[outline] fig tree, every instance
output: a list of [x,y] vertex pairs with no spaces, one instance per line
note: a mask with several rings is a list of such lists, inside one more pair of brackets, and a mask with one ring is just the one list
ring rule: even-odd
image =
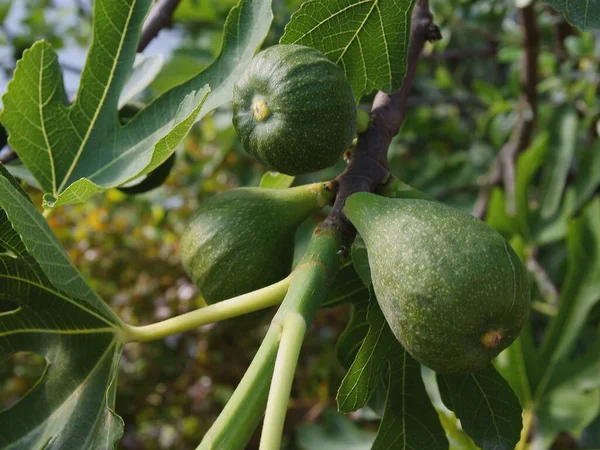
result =
[[357,113],[354,95],[342,69],[317,50],[299,45],[275,45],[256,55],[247,69],[234,86],[233,101],[233,123],[245,149],[268,169],[291,175],[304,174],[332,166],[351,143],[356,133]]
[[285,278],[290,272],[293,257],[295,232],[300,223],[325,204],[320,183],[287,189],[240,188],[216,195],[203,202],[191,217],[182,236],[180,247],[181,260],[184,268],[207,302],[213,303],[264,287]]
[[528,276],[524,265],[505,239],[491,228],[476,218],[440,203],[418,199],[390,199],[367,193],[356,193],[347,199],[344,211],[365,241],[377,300],[393,333],[412,356],[423,364],[440,373],[454,374],[474,372],[484,368],[494,357],[513,342],[526,322],[530,306]]

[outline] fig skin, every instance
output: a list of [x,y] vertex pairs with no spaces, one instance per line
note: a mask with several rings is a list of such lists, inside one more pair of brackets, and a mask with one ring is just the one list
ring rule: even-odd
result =
[[315,184],[286,189],[241,188],[218,194],[204,201],[190,218],[180,241],[180,256],[185,271],[197,287],[207,303],[211,304],[268,286],[286,277],[290,272],[293,259],[296,229],[305,219],[323,206],[323,199],[320,192],[321,185]]
[[522,262],[505,239],[490,227],[476,218],[440,203],[419,199],[391,199],[361,192],[349,197],[343,209],[366,243],[374,290],[379,304],[391,329],[398,340],[415,359],[439,373],[462,374],[482,370],[496,356],[515,340],[527,320],[530,308],[530,296],[528,274]]
[[317,171],[334,165],[343,153],[351,144],[357,129],[357,108],[352,90],[342,69],[320,52],[309,47],[291,44],[272,46],[256,55],[244,73],[234,85],[233,100],[233,123],[245,150],[268,169],[290,175],[297,175]]

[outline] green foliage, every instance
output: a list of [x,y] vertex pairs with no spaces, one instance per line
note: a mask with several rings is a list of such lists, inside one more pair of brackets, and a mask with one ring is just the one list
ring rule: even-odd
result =
[[335,411],[327,410],[324,413],[319,423],[314,424],[308,423],[300,426],[297,432],[297,443],[300,449],[305,450],[320,450],[326,448],[330,450],[367,450],[371,449],[375,438],[374,433],[363,430],[358,427],[350,420],[336,413]]
[[44,220],[12,177],[0,165],[0,244],[3,249],[0,259],[2,270],[0,277],[0,298],[14,302],[19,308],[0,315],[0,361],[20,351],[33,352],[45,358],[47,366],[41,381],[23,399],[10,409],[0,411],[3,426],[0,442],[3,448],[28,449],[36,447],[58,448],[110,448],[123,433],[123,421],[113,412],[115,399],[117,368],[123,345],[120,339],[122,322],[88,285],[73,265]]
[[436,202],[407,199],[389,199],[366,193],[357,193],[348,198],[344,210],[365,241],[377,299],[394,334],[411,354],[421,363],[437,371],[448,373],[467,373],[483,369],[500,351],[509,346],[518,335],[527,318],[530,306],[528,281],[525,268],[506,240],[488,226],[470,216]]
[[463,428],[482,450],[513,450],[519,440],[521,432],[521,410],[518,400],[509,385],[500,375],[493,366],[489,365],[486,369],[479,372],[463,375],[448,375],[438,374],[437,378],[442,400],[449,409],[453,410],[460,421]]
[[274,170],[289,175],[295,175],[314,172],[334,165],[351,143],[356,131],[356,109],[350,87],[342,71],[322,54],[308,47],[296,45],[275,45],[258,54],[235,85],[233,103],[233,122],[246,151],[255,157],[270,170]]
[[377,88],[386,92],[396,91],[401,85],[405,74],[410,21],[414,0],[336,0],[332,3],[321,0],[311,0],[303,3],[301,8],[293,15],[280,41],[283,44],[297,44],[309,46],[319,50],[343,69],[351,85],[357,101]]
[[600,5],[597,4],[588,0],[543,0],[548,4],[557,10],[563,13],[566,19],[583,30],[596,29],[600,28]]
[[[150,3],[146,0],[141,3],[118,0],[97,0],[94,5],[94,37],[82,76],[79,93],[73,105],[67,106],[60,68],[55,51],[46,42],[39,42],[26,52],[4,97],[2,120],[10,135],[9,142],[46,192],[45,203],[48,207],[83,201],[107,188],[119,186],[148,173],[166,161],[197,120],[211,110],[230,100],[233,82],[261,43],[270,24],[270,2],[244,2],[232,10],[224,30],[224,43],[221,55],[208,69],[163,95],[124,126],[119,126],[117,120],[119,98],[133,63],[139,29]],[[203,109],[209,90],[213,93]]]
[[[436,413],[430,401],[421,378],[420,366],[404,349],[396,339],[389,327],[376,301],[370,301],[366,318],[370,327],[341,385],[337,395],[338,409],[346,413],[356,410],[366,405],[373,394],[382,377],[388,393],[383,417],[373,448],[400,448],[404,449],[415,448],[423,448],[440,449],[447,448],[447,443]],[[342,337],[347,343],[350,339],[348,330]],[[357,323],[358,316],[355,311],[352,322]]]

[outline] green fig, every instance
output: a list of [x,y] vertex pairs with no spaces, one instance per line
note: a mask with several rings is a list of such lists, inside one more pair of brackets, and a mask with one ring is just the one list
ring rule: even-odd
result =
[[309,173],[334,165],[343,153],[351,144],[356,133],[357,121],[356,104],[352,90],[343,70],[322,53],[310,47],[289,44],[272,46],[256,55],[246,70],[235,84],[233,94],[233,123],[245,149],[268,169],[290,175]]
[[290,272],[293,258],[295,233],[301,222],[326,204],[321,183],[286,189],[240,188],[219,194],[204,201],[191,217],[182,236],[180,244],[180,254],[183,267],[208,303],[214,303],[270,285],[286,277]]
[[440,203],[418,199],[391,199],[368,193],[356,193],[347,199],[344,209],[347,216],[365,240],[374,290],[379,304],[391,329],[399,341],[416,360],[440,373],[457,374],[474,372],[482,369],[517,337],[526,322],[530,307],[530,300],[527,271],[519,258],[505,239],[490,227],[476,218]]

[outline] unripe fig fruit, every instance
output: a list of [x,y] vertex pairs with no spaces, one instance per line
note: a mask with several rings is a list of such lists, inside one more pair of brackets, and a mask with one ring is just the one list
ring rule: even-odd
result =
[[204,201],[191,217],[182,236],[180,247],[181,260],[184,268],[205,299],[210,304],[255,290],[274,283],[284,278],[290,273],[293,258],[295,232],[300,223],[324,205],[320,183],[287,189],[241,188],[219,194]]
[[418,199],[390,199],[367,193],[356,193],[347,199],[343,210],[365,240],[376,298],[390,327],[396,337],[411,355],[421,363],[440,373],[452,374],[469,373],[483,369],[499,353],[513,342],[526,322],[530,307],[530,298],[527,271],[519,258],[504,238],[480,220],[440,203]]
[[354,95],[342,69],[317,50],[299,45],[275,45],[257,54],[234,87],[233,100],[233,123],[245,149],[268,169],[291,175],[313,172],[334,165],[351,143],[356,132],[357,112]]

